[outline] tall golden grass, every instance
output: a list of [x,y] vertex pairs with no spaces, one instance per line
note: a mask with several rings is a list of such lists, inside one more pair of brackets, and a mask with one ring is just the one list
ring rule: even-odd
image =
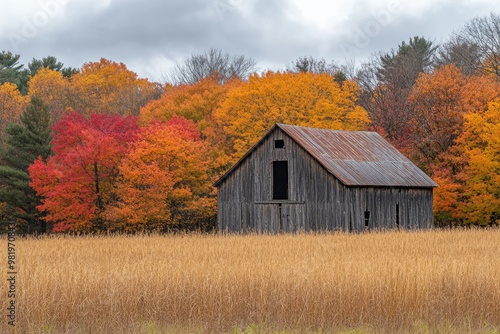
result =
[[[18,261],[17,333],[72,333],[255,332],[333,332],[355,330],[359,332],[425,332],[437,330],[448,332],[496,332],[500,325],[500,230],[439,231],[369,233],[365,234],[233,235],[50,237],[20,239],[16,241]],[[2,333],[13,332],[4,316],[0,329]],[[3,290],[1,309],[6,315],[7,301]]]

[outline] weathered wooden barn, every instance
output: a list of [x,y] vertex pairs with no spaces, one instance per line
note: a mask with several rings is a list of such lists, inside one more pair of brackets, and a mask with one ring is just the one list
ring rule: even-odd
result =
[[280,232],[340,230],[349,231],[361,231],[367,229],[386,229],[395,228],[416,229],[433,227],[433,189],[437,184],[376,132],[354,131],[338,131],[277,124],[214,184],[218,189],[218,231],[271,233]]

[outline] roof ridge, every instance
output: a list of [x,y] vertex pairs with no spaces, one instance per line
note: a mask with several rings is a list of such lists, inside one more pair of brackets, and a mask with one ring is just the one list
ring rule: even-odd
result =
[[295,125],[291,124],[283,123],[275,123],[275,126],[278,126],[279,128],[286,127],[291,127],[309,129],[319,131],[339,132],[346,133],[374,133],[379,134],[375,131],[359,130],[349,130],[335,129],[323,128],[319,128],[308,126]]

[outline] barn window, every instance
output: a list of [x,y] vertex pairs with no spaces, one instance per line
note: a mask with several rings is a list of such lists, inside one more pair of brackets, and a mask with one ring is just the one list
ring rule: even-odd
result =
[[277,148],[284,148],[284,140],[280,139],[276,140],[274,142],[274,147]]
[[284,200],[288,199],[288,161],[273,161],[273,200]]
[[370,212],[371,211],[364,211],[364,224],[366,228],[369,228]]

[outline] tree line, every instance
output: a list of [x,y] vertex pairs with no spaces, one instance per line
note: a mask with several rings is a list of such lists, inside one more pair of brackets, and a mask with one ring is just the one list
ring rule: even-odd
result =
[[387,52],[379,52],[359,69],[308,56],[300,57],[281,70],[256,73],[256,61],[243,55],[233,56],[215,48],[189,57],[174,67],[164,85],[139,77],[124,64],[105,59],[84,64],[80,69],[67,68],[53,56],[30,62],[26,70],[19,62],[19,56],[4,50],[0,55],[0,215],[2,224],[15,220],[21,233],[116,231],[120,232],[163,231],[174,229],[214,229],[216,213],[216,194],[212,184],[260,138],[275,122],[343,130],[376,130],[439,183],[434,198],[435,221],[439,225],[496,225],[500,219],[500,56],[500,16],[493,13],[469,21],[444,44],[438,45],[425,37],[413,37]]

